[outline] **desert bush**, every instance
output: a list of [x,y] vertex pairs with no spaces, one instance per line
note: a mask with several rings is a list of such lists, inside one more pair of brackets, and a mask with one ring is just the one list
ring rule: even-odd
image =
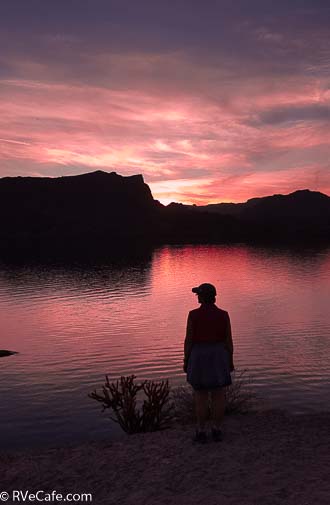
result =
[[248,373],[247,368],[242,370],[236,370],[235,377],[231,386],[227,387],[225,395],[226,399],[226,407],[225,414],[243,414],[249,412],[254,407],[256,400],[256,395],[252,388],[251,383],[251,377]]
[[172,389],[171,393],[171,397],[173,402],[174,410],[174,420],[180,424],[188,424],[192,422],[195,418],[194,406],[193,393],[191,386],[187,385],[183,385]]
[[[136,375],[130,375],[114,382],[110,382],[108,376],[106,376],[106,381],[102,388],[102,393],[93,392],[87,395],[102,404],[103,410],[109,409],[113,412],[109,416],[112,420],[119,424],[124,431],[129,434],[143,432],[160,430],[168,427],[173,415],[173,405],[170,399],[170,389],[168,380],[164,380],[159,382],[145,380],[139,383],[135,383]],[[139,394],[143,396],[141,409],[138,405],[139,399]]]
[[[225,392],[226,402],[225,415],[238,414],[243,414],[248,412],[254,407],[256,396],[251,387],[251,378],[247,374],[247,369],[242,370],[236,370],[235,377],[231,386],[225,388]],[[191,386],[185,385],[172,389],[171,394],[171,398],[173,402],[173,410],[175,420],[180,423],[190,423],[195,419],[193,393]]]

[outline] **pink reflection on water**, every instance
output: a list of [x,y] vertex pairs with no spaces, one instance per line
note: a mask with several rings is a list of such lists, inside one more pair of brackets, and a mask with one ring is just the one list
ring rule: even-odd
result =
[[102,377],[105,372],[114,375],[137,373],[142,376],[182,377],[181,364],[187,312],[199,305],[190,288],[204,282],[212,282],[218,289],[217,305],[229,311],[231,317],[237,366],[247,366],[254,370],[266,368],[272,373],[305,373],[307,366],[315,370],[320,366],[319,349],[325,350],[323,334],[328,327],[326,297],[330,259],[328,254],[303,254],[287,251],[273,251],[244,247],[190,246],[184,247],[166,247],[155,251],[147,276],[132,275],[128,278],[120,277],[115,284],[109,276],[90,277],[87,281],[75,274],[63,275],[59,290],[55,274],[53,286],[48,280],[48,290],[39,289],[43,284],[42,274],[21,279],[13,285],[9,278],[1,280],[7,294],[1,298],[1,321],[4,335],[1,347],[20,351],[20,366],[24,366],[27,376],[38,371],[46,376],[49,370],[60,374],[72,370],[77,377],[90,375]]
[[[165,247],[155,251],[151,262],[119,269],[115,265],[77,270],[36,269],[28,272],[12,269],[0,269],[0,322],[2,330],[1,347],[20,351],[19,355],[1,359],[2,380],[0,384],[0,430],[7,439],[39,439],[42,430],[43,441],[79,433],[83,437],[92,432],[100,434],[101,422],[99,409],[87,399],[87,393],[102,385],[106,373],[113,379],[134,373],[140,379],[156,379],[169,378],[172,386],[186,383],[182,369],[183,345],[188,311],[198,306],[192,287],[203,282],[215,283],[219,293],[217,304],[230,312],[232,322],[236,367],[249,370],[255,391],[278,405],[296,411],[316,410],[325,405],[330,393],[330,329],[328,307],[330,251],[307,252],[259,249],[242,246],[187,246],[183,247]],[[107,424],[102,426],[105,434],[110,429]]]

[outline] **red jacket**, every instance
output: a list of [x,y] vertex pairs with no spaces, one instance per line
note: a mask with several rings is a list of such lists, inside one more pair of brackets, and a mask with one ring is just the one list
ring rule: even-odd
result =
[[219,308],[214,304],[202,304],[200,307],[189,312],[187,324],[187,330],[193,343],[198,342],[212,342],[225,341],[228,336],[228,331],[230,324],[229,316],[227,312]]

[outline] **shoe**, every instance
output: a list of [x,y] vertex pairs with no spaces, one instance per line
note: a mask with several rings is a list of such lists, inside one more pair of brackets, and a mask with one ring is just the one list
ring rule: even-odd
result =
[[223,434],[221,430],[213,427],[211,432],[213,441],[218,442],[219,442],[223,440]]
[[196,430],[194,438],[193,437],[193,442],[205,444],[204,443],[208,442],[207,441],[207,435],[205,431],[200,431]]

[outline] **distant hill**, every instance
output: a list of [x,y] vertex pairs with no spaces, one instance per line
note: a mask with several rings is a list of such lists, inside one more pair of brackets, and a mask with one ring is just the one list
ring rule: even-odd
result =
[[54,178],[34,177],[7,177],[0,179],[0,211],[2,216],[0,230],[0,255],[46,255],[72,253],[76,255],[104,252],[108,256],[121,249],[127,252],[145,246],[168,243],[268,242],[293,241],[308,243],[315,241],[330,241],[330,198],[324,194],[307,190],[297,191],[288,195],[278,195],[262,198],[254,198],[242,204],[219,204],[196,207],[173,203],[165,207],[153,199],[149,186],[145,184],[142,175],[124,177],[114,173],[97,171],[81,175]]
[[308,219],[312,217],[323,218],[330,215],[330,197],[322,193],[306,189],[296,191],[287,195],[278,194],[271,196],[250,199],[244,203],[227,203],[211,204],[204,206],[188,206],[189,208],[197,210],[199,212],[205,212],[242,217],[253,220],[277,219],[282,217],[287,218],[294,217],[304,219]]
[[297,241],[304,243],[311,243],[315,240],[330,241],[330,197],[322,193],[306,189],[296,191],[287,195],[278,194],[271,196],[250,199],[244,203],[222,203],[203,206],[186,206],[196,213],[206,213],[213,216],[230,217],[234,218],[240,222],[242,238],[247,241],[265,241],[269,242],[278,240]]

